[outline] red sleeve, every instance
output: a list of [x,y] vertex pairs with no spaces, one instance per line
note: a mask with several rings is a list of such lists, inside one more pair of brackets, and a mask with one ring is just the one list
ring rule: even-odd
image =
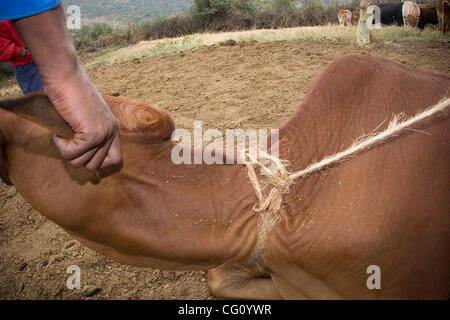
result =
[[8,62],[11,60],[16,59],[20,57],[21,47],[16,46],[11,40],[0,38],[0,62]]
[[20,57],[21,47],[11,40],[13,40],[12,34],[13,26],[10,21],[1,21],[0,24],[0,62],[8,62],[12,60],[16,59]]

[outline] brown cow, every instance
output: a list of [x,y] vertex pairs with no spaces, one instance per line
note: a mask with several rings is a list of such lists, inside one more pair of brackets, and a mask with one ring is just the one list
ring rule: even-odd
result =
[[428,24],[432,24],[434,25],[438,24],[438,20],[436,8],[434,5],[430,4],[419,4],[420,14],[419,22],[418,27],[422,29]]
[[358,11],[353,11],[352,14],[352,25],[358,25],[360,16],[360,12]]
[[338,13],[338,18],[340,25],[349,26],[351,25],[352,17],[352,12],[349,10],[339,10]]
[[[247,260],[257,238],[257,216],[252,209],[257,200],[243,165],[174,165],[171,159],[173,123],[168,114],[144,104],[121,98],[104,97],[119,121],[123,156],[123,165],[93,173],[73,168],[60,158],[47,127],[63,136],[71,136],[67,125],[58,118],[47,98],[40,94],[27,97],[0,101],[0,132],[5,171],[16,188],[33,207],[66,230],[85,245],[114,260],[136,266],[176,270],[209,269],[209,286],[216,296],[228,298],[282,298],[291,299],[352,298],[356,299],[397,298],[448,298],[450,278],[450,191],[448,186],[450,173],[450,120],[443,114],[432,118],[405,134],[351,160],[297,182],[285,196],[281,219],[270,234],[263,256],[259,261]],[[324,69],[315,80],[300,106],[280,130],[280,157],[291,161],[291,171],[303,169],[312,162],[334,153],[349,145],[364,132],[370,132],[394,114],[404,113],[410,116],[437,102],[449,91],[450,80],[447,76],[420,72],[385,59],[352,54],[337,59]],[[369,290],[367,271],[377,265],[381,271],[381,289]]]
[[437,14],[439,23],[438,28],[441,34],[442,34],[446,33],[450,31],[450,0],[437,0],[436,3]]

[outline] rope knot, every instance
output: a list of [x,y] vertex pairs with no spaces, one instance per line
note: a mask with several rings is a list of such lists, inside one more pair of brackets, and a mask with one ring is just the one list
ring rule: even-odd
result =
[[[243,156],[244,162],[247,168],[249,179],[253,187],[258,200],[253,209],[258,216],[258,232],[255,247],[250,256],[248,261],[256,261],[262,258],[266,243],[270,233],[279,220],[283,202],[283,196],[289,193],[290,186],[294,181],[291,176],[291,174],[286,168],[289,164],[287,160],[282,160],[258,149],[257,152],[244,152]],[[255,167],[259,169],[263,181],[262,186],[256,174]],[[256,153],[256,157],[252,155]]]
[[[289,162],[285,160],[281,160],[265,152],[258,150],[256,160],[250,152],[245,152],[244,157],[245,164],[248,170],[249,178],[258,199],[258,203],[254,205],[254,210],[259,213],[269,210],[272,215],[276,215],[281,208],[283,195],[287,194],[293,181],[291,174],[286,168],[289,164]],[[263,184],[261,185],[256,175],[255,167],[259,168],[260,174],[263,178]],[[269,191],[266,190],[270,187]]]

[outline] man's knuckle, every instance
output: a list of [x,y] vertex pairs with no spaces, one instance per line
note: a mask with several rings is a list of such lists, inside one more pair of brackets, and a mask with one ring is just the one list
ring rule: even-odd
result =
[[111,163],[113,164],[117,164],[121,163],[122,159],[121,155],[119,154],[120,155],[115,155],[111,157]]
[[119,126],[119,124],[117,120],[117,119],[114,118],[112,122],[111,123],[112,128],[115,130],[117,130]]
[[61,157],[65,160],[71,160],[71,158],[72,152],[69,150],[64,148],[60,148],[60,153]]
[[96,128],[87,134],[87,140],[91,143],[89,144],[94,144],[96,145],[101,143],[104,141],[107,134],[105,129],[101,127],[98,127]]

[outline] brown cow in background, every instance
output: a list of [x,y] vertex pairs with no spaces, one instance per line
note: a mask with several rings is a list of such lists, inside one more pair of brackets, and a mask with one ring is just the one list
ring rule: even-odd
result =
[[427,24],[437,25],[438,23],[438,19],[437,15],[436,6],[435,6],[431,4],[419,4],[420,14],[419,22],[418,26],[420,29],[424,29]]
[[442,34],[446,33],[450,31],[450,0],[437,0],[436,3],[437,14],[439,23],[438,27],[441,34]]
[[339,10],[338,13],[338,18],[340,25],[348,26],[351,25],[352,19],[352,12],[349,10]]

